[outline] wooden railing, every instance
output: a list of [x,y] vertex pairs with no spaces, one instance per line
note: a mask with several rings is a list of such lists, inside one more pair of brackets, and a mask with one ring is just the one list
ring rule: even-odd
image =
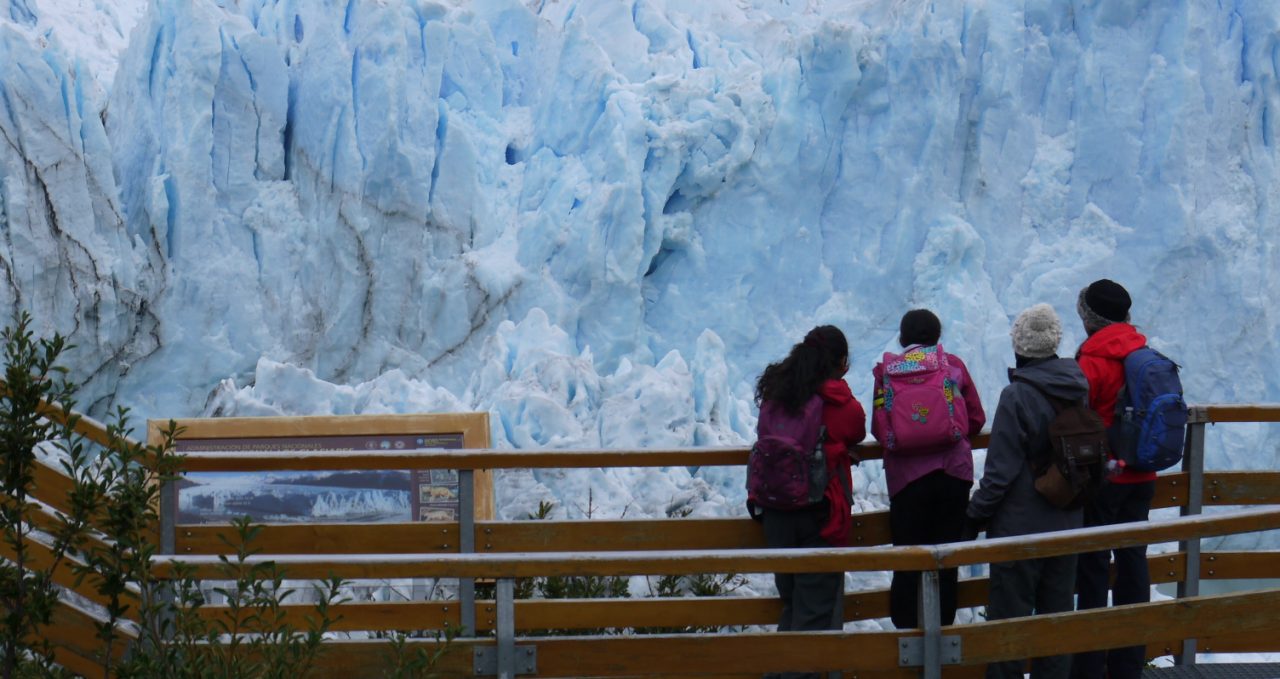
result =
[[[634,635],[579,638],[537,638],[538,676],[627,676],[643,666],[645,675],[754,674],[777,669],[804,669],[793,662],[835,657],[829,668],[859,669],[857,676],[911,676],[925,660],[903,669],[902,640],[921,637],[958,641],[962,659],[947,675],[964,676],[989,660],[1028,657],[1075,650],[1057,629],[1103,625],[1106,635],[1084,635],[1111,646],[1145,642],[1152,655],[1177,654],[1184,663],[1194,661],[1195,651],[1280,651],[1277,636],[1255,628],[1250,615],[1260,600],[1275,603],[1276,592],[1247,596],[1197,597],[1200,578],[1280,578],[1280,554],[1269,552],[1199,553],[1199,537],[1277,528],[1275,511],[1196,517],[1204,505],[1280,505],[1280,472],[1203,472],[1204,425],[1213,422],[1278,422],[1280,406],[1212,406],[1194,408],[1185,470],[1160,475],[1153,507],[1178,507],[1188,518],[1109,529],[939,547],[888,547],[887,511],[855,514],[850,543],[865,549],[766,551],[758,524],[748,519],[678,519],[474,522],[463,541],[465,521],[440,523],[266,525],[258,544],[294,578],[341,576],[379,580],[410,577],[491,578],[501,584],[515,578],[571,574],[611,575],[769,572],[819,570],[920,570],[1096,549],[1106,539],[1129,545],[1178,541],[1178,551],[1149,556],[1153,583],[1179,583],[1180,600],[1023,620],[955,626],[929,631],[791,634]],[[692,599],[551,600],[502,601],[493,600],[351,603],[336,607],[339,630],[431,630],[468,621],[478,634],[494,633],[509,648],[516,631],[691,626],[733,627],[772,624],[781,608],[775,597],[727,597]],[[747,448],[624,451],[426,451],[397,453],[191,454],[186,457],[186,471],[565,468],[745,465]],[[225,548],[218,536],[229,532],[226,526],[171,525],[174,558],[207,567]],[[325,656],[326,673],[349,674],[386,647],[377,641],[339,643]],[[849,592],[844,599],[846,621],[887,617],[886,590]],[[37,482],[40,499],[56,508],[70,481],[57,470],[43,468]],[[450,668],[471,674],[474,650],[500,644],[484,638],[457,641]],[[961,581],[960,606],[985,605],[986,581],[982,578]],[[863,460],[880,457],[878,446],[859,446]],[[705,666],[687,664],[691,655],[710,654]],[[298,621],[308,614],[306,605],[288,608]],[[1183,622],[1188,610],[1201,617],[1195,625]],[[457,553],[470,541],[478,555]],[[975,448],[986,446],[986,436],[974,439]]]
[[[516,639],[516,622],[524,613],[511,596],[513,579],[540,576],[587,576],[656,575],[725,572],[800,572],[924,570],[1042,557],[1159,542],[1186,540],[1251,531],[1280,529],[1280,509],[1256,509],[1210,516],[1184,517],[1151,524],[1132,524],[938,546],[776,550],[762,549],[595,553],[492,554],[482,555],[403,554],[378,557],[293,555],[268,557],[299,577],[334,575],[349,578],[408,577],[493,578],[497,583],[496,620],[497,638],[456,641],[460,650],[449,655],[442,671],[469,673],[482,649],[514,657],[536,656],[536,676],[640,676],[723,674],[736,675],[786,670],[854,672],[856,676],[913,676],[921,662],[904,668],[903,641],[922,646],[928,631],[755,634],[685,634]],[[1271,632],[1280,590],[1238,595],[1189,598],[1093,612],[1067,613],[1020,620],[951,626],[935,638],[940,663],[967,677],[987,663],[1139,643],[1163,648],[1190,636],[1268,645],[1260,636]],[[370,642],[334,642],[318,676],[335,676],[377,663],[385,648]],[[212,556],[173,557],[211,578],[217,574],[218,559]],[[1271,639],[1269,650],[1280,649],[1280,639]],[[675,651],[686,648],[694,657]]]

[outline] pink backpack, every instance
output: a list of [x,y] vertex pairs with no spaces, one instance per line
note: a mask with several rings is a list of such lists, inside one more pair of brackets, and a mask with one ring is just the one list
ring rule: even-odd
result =
[[968,431],[963,399],[958,395],[958,386],[952,376],[947,357],[941,345],[913,348],[901,355],[886,352],[883,356],[881,370],[873,406],[873,415],[885,451],[937,449],[962,440]]

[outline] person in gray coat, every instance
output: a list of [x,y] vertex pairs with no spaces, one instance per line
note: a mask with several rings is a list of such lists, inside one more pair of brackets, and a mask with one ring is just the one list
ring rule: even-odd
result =
[[[1081,509],[1067,510],[1055,508],[1035,490],[1032,460],[1048,453],[1048,427],[1056,411],[1041,390],[1057,398],[1081,402],[1088,395],[1088,382],[1075,361],[1056,356],[1061,337],[1061,324],[1053,308],[1040,303],[1022,312],[1013,323],[1011,334],[1017,367],[1009,371],[1011,383],[1002,390],[993,420],[984,473],[966,511],[966,537],[974,537],[984,527],[989,538],[1080,528],[1083,518]],[[994,620],[1073,610],[1076,555],[991,564],[987,619]],[[1032,679],[1066,678],[1070,675],[1071,655],[1032,659]],[[987,678],[1023,677],[1023,661],[989,664]]]

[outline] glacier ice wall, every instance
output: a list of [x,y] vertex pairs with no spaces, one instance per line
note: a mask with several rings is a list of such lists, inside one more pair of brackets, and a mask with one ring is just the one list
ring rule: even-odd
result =
[[[1073,313],[1076,290],[1096,277],[1115,277],[1133,292],[1135,321],[1183,364],[1190,399],[1196,401],[1278,401],[1275,220],[1279,13],[1258,2],[994,0],[978,3],[895,2],[432,0],[163,0],[95,6],[119,33],[137,17],[118,62],[102,63],[111,40],[84,47],[76,24],[48,19],[72,0],[0,0],[0,213],[5,310],[30,309],[44,328],[72,333],[92,404],[115,399],[147,416],[484,409],[494,414],[495,440],[509,446],[738,443],[751,435],[750,380],[815,322],[839,324],[852,340],[854,393],[868,399],[870,366],[894,341],[898,316],[910,306],[931,306],[945,321],[944,342],[969,363],[986,401],[993,404],[1010,357],[1007,322],[1032,302],[1050,301],[1066,321],[1065,352],[1084,338]],[[1271,428],[1231,425],[1214,434],[1210,466],[1275,467],[1280,461]]]

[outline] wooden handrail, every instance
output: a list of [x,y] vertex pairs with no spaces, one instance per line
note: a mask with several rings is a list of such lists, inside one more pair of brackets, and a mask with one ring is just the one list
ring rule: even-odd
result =
[[[621,551],[640,550],[732,549],[766,547],[760,524],[745,517],[691,518],[677,519],[613,519],[517,521],[477,521],[474,544],[477,552]],[[254,546],[272,554],[355,554],[457,552],[460,541],[458,522],[350,523],[263,524]],[[229,524],[181,524],[176,527],[176,553],[181,554],[217,554],[227,552],[226,539],[237,545],[239,539]],[[848,545],[862,547],[890,544],[889,514],[886,510],[853,513]],[[1219,504],[1280,504],[1253,501],[1266,496],[1272,473],[1252,471],[1234,479],[1251,490],[1242,498],[1224,491],[1222,501],[1210,500],[1210,490],[1205,491],[1205,502]],[[1185,472],[1162,474],[1157,480],[1153,508],[1186,506],[1188,485]],[[1280,494],[1280,474],[1275,475],[1276,494]],[[1229,499],[1248,499],[1252,501],[1225,502]],[[1220,487],[1208,482],[1207,489]],[[1212,473],[1206,478],[1216,480]]]
[[[38,404],[38,413],[50,420],[64,425],[73,417],[77,419],[72,428],[74,432],[100,445],[107,446],[110,441],[110,435],[105,425],[85,415],[73,410],[69,412],[60,405],[52,404],[42,398]],[[8,384],[0,378],[0,394],[8,394]]]
[[[1211,515],[1186,516],[1158,522],[1143,522],[942,545],[857,548],[708,550],[696,552],[654,551],[607,553],[419,554],[302,556],[298,555],[251,556],[249,562],[275,562],[296,578],[323,578],[333,575],[348,578],[449,577],[493,578],[550,576],[677,575],[693,573],[822,572],[849,571],[924,570],[1043,557],[1280,528],[1280,509],[1266,508]],[[156,570],[164,575],[175,561],[194,566],[198,577],[217,577],[220,560],[217,556],[156,556]]]
[[[598,677],[747,675],[753,672],[851,670],[859,677],[914,677],[918,670],[900,667],[898,650],[901,639],[919,636],[918,630],[859,632],[752,632],[720,635],[683,634],[532,638],[520,639],[537,645],[537,677],[585,676]],[[947,668],[945,676],[977,676],[966,669],[991,662],[1089,650],[1120,644],[1155,644],[1157,649],[1168,645],[1169,641],[1192,635],[1274,634],[1274,609],[1280,605],[1280,590],[1219,595],[947,627],[945,633],[959,637],[963,666]],[[333,641],[313,676],[320,677],[350,677],[377,662],[387,652],[385,641]],[[494,645],[493,639],[455,640],[458,652],[445,655],[437,670],[443,673],[470,674],[473,647]],[[409,648],[435,648],[434,642],[409,641]]]

